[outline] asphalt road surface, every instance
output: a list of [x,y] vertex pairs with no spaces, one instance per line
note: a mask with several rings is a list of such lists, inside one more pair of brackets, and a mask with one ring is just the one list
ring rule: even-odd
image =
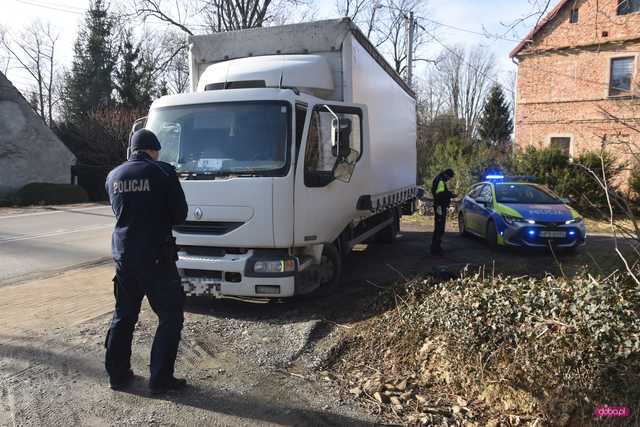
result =
[[42,275],[76,266],[107,260],[110,256],[110,238],[114,223],[114,217],[110,206],[98,206],[68,207],[49,207],[23,213],[0,213],[0,285],[35,276]]

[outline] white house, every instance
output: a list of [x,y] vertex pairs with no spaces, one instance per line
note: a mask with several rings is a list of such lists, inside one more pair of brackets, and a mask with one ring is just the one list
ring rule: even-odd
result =
[[4,74],[0,73],[0,194],[5,194],[33,182],[60,183],[70,183],[70,168],[76,159],[72,153],[33,110],[30,105]]

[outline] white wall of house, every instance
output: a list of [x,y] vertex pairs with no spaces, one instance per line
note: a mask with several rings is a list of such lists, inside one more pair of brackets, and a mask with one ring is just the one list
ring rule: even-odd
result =
[[0,194],[5,194],[33,182],[60,183],[70,183],[70,166],[75,163],[75,157],[67,147],[56,136],[33,110],[19,92],[4,75],[0,72]]

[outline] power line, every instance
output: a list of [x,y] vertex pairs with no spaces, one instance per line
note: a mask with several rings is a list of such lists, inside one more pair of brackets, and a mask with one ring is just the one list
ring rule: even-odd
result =
[[521,40],[512,39],[500,36],[490,34],[476,31],[447,24],[428,18],[420,16],[417,16],[417,19],[423,20],[431,23],[437,25],[459,31],[484,37],[488,39],[495,40],[501,40],[518,43]]
[[502,87],[509,92],[511,93],[515,92],[510,88],[506,87],[497,80],[491,76],[490,76],[488,72],[480,70],[479,68],[467,61],[465,57],[452,48],[443,43],[421,24],[417,24],[419,28],[429,35],[429,36],[446,50],[455,56],[464,64],[469,67],[473,69],[489,80],[498,85]]
[[61,6],[59,7],[51,5],[43,4],[32,1],[26,0],[15,0],[16,2],[36,7],[57,11],[74,14],[79,15],[84,15],[84,12],[80,12],[79,9],[75,10],[67,9]]

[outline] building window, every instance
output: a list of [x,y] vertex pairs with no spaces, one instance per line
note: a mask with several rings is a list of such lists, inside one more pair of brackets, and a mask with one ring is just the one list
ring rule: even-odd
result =
[[629,94],[631,90],[634,68],[634,57],[626,57],[624,58],[612,58],[611,63],[609,90],[609,96],[617,96]]
[[617,15],[624,15],[636,12],[640,12],[640,0],[619,0],[617,11]]
[[579,19],[579,9],[577,8],[575,8],[571,10],[570,21],[572,24],[578,23]]
[[570,157],[571,141],[571,137],[550,137],[550,147],[559,151],[565,156]]

